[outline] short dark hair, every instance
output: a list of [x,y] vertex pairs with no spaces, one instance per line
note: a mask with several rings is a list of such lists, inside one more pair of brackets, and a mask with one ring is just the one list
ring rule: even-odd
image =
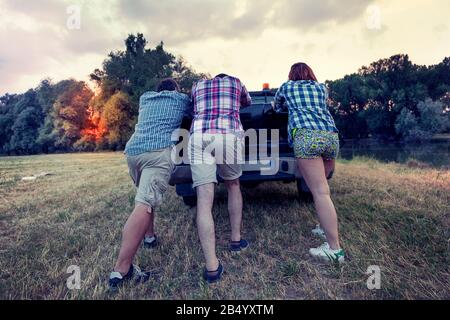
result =
[[166,79],[161,80],[157,87],[157,92],[166,91],[180,91],[179,85],[178,84],[174,79],[170,78],[166,78]]
[[214,77],[216,78],[220,78],[229,77],[229,75],[222,73],[219,74]]

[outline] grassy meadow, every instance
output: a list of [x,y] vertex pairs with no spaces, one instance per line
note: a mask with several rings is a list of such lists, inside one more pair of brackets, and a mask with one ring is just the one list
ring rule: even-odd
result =
[[[155,273],[148,283],[136,286],[126,285],[115,294],[108,293],[107,278],[118,253],[122,228],[134,204],[134,191],[122,153],[92,153],[0,158],[0,299],[417,299],[450,299],[449,245],[450,215],[450,171],[429,168],[410,168],[406,165],[386,164],[363,158],[338,163],[335,176],[331,182],[332,195],[338,212],[342,243],[348,255],[348,262],[339,267],[316,261],[309,257],[308,249],[322,242],[310,234],[317,220],[312,205],[298,202],[295,184],[267,183],[253,189],[244,189],[244,236],[251,241],[251,248],[240,255],[231,255],[227,250],[229,229],[225,189],[219,187],[214,208],[219,256],[227,270],[222,282],[208,286],[201,280],[203,258],[194,223],[195,209],[186,207],[173,188],[167,193],[165,203],[158,213],[156,223],[161,245],[154,249],[139,249],[137,263]],[[81,290],[70,290],[66,288],[67,267],[77,264],[81,270]],[[381,290],[368,290],[366,270],[371,264],[381,267]],[[33,181],[21,181],[22,177],[43,172],[53,173]]]

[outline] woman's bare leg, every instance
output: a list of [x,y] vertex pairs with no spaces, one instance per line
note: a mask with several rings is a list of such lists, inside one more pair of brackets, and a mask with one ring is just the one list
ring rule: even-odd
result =
[[315,207],[318,215],[321,226],[325,232],[329,244],[332,250],[340,249],[338,230],[337,217],[334,205],[331,199],[329,186],[325,175],[326,169],[322,158],[318,158],[316,159],[297,159],[297,163],[300,171],[308,186],[313,195]]

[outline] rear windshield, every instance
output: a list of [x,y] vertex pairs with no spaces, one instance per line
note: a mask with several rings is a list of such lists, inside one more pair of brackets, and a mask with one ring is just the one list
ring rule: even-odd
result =
[[274,102],[274,96],[269,94],[270,95],[264,95],[260,93],[250,93],[252,100],[252,104],[260,104],[271,103],[273,100]]

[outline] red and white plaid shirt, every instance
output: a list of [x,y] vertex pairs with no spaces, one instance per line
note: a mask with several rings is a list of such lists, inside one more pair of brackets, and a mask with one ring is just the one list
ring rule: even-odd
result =
[[193,85],[192,92],[192,97],[194,105],[194,116],[191,128],[191,133],[201,132],[202,133],[239,133],[244,131],[240,119],[240,108],[251,105],[251,98],[247,90],[239,79],[229,76],[224,77],[216,77],[211,80],[202,80]]

